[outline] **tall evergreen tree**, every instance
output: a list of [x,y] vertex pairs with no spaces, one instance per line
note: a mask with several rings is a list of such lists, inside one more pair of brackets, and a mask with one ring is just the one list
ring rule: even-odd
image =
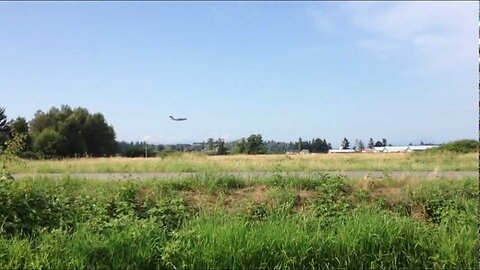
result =
[[343,149],[349,149],[350,145],[350,143],[347,138],[345,138],[342,140],[341,147]]
[[216,145],[217,143],[217,153],[215,154],[220,155],[225,155],[227,153],[226,150],[225,145],[225,141],[222,139],[218,139]]
[[373,149],[375,145],[374,140],[371,138],[370,138],[368,143],[368,147],[369,149]]
[[5,113],[6,109],[4,107],[0,107],[0,132],[6,132],[7,128],[7,117]]
[[5,114],[6,109],[0,107],[0,151],[3,147],[5,142],[7,141],[8,137],[8,128],[7,117],[6,112]]
[[363,142],[360,138],[360,140],[357,140],[356,145],[356,150],[361,152],[362,151],[366,148],[365,147]]
[[9,137],[13,137],[13,133],[15,133],[21,135],[24,139],[24,149],[28,151],[31,151],[32,145],[32,139],[29,133],[29,130],[28,123],[25,118],[21,117],[18,117],[18,118],[11,122],[10,127],[9,134],[10,132]]

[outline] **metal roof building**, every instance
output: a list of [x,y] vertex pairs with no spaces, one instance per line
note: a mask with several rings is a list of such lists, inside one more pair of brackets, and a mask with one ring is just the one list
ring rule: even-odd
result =
[[356,151],[352,149],[333,149],[329,150],[329,153],[355,153]]

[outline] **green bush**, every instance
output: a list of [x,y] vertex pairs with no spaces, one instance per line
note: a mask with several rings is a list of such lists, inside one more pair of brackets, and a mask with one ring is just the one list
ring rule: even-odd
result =
[[191,187],[203,190],[206,190],[212,193],[227,192],[228,190],[241,188],[247,186],[244,180],[234,176],[230,175],[219,175],[205,174],[200,176],[195,176],[188,179],[187,180]]
[[155,205],[147,210],[147,217],[156,221],[167,232],[171,232],[175,230],[180,228],[185,221],[189,216],[189,212],[186,204],[184,200],[180,198],[169,198],[171,199],[161,200],[156,202]]
[[29,151],[22,151],[24,152],[19,152],[18,155],[21,158],[25,159],[38,160],[43,158],[41,157],[43,157],[41,153]]
[[[219,194],[209,192],[239,188],[245,183],[235,178],[206,176],[191,179],[189,188],[183,185],[180,190],[171,189],[173,181],[169,184],[157,181],[102,181],[71,179],[54,180],[41,178],[0,182],[0,216],[3,220],[0,235],[0,269],[46,268],[51,269],[269,269],[358,269],[371,268],[394,269],[430,269],[473,268],[477,266],[477,216],[478,190],[477,183],[471,179],[448,181],[444,180],[424,181],[405,187],[405,198],[391,200],[385,196],[379,196],[375,188],[367,192],[350,192],[351,188],[343,178],[329,177],[316,180],[314,192],[307,184],[308,193],[290,183],[285,187],[267,187],[268,201],[262,194],[238,192]],[[212,212],[192,212],[187,201],[200,193],[209,198],[217,198],[217,208]],[[300,199],[299,191],[316,197],[305,211],[293,212]],[[424,207],[429,218],[419,220],[408,213],[407,207]],[[233,196],[240,205],[222,208],[223,196]]]
[[267,184],[274,186],[286,188],[297,188],[307,190],[320,190],[324,191],[328,193],[336,193],[347,190],[347,185],[345,177],[337,175],[321,174],[309,177],[301,177],[290,175],[283,175],[276,173],[269,179],[268,178]]
[[479,142],[475,140],[471,140],[465,139],[467,140],[460,140],[448,143],[435,148],[428,149],[426,152],[429,153],[440,152],[444,152],[465,153],[469,153],[478,152],[479,146]]
[[293,214],[295,206],[299,203],[301,199],[299,195],[297,195],[294,191],[283,188],[278,188],[271,193],[270,199],[273,203],[272,210],[272,214],[281,217],[287,217]]
[[36,188],[32,183],[27,181],[18,183],[7,181],[0,181],[0,218],[1,222],[0,233],[10,235],[30,235],[39,230],[49,230],[54,228],[58,228],[63,224],[69,224],[73,223],[74,213],[70,203],[67,199],[63,198],[53,190]]

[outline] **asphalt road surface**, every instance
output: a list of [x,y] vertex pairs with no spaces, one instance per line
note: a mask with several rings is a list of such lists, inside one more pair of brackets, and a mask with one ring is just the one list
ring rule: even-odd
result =
[[[321,171],[317,172],[282,172],[276,174],[305,177],[316,175],[321,173],[335,175],[343,175],[347,177],[358,178],[371,177],[375,178],[382,177],[391,177],[397,179],[414,178],[427,179],[444,178],[451,179],[474,178],[479,178],[479,171],[473,171],[394,171],[390,172],[376,171]],[[172,172],[150,173],[144,173],[140,172],[138,173],[38,173],[16,174],[13,175],[15,179],[19,179],[27,177],[38,177],[59,178],[67,176],[74,178],[96,179],[103,180],[134,179],[165,179],[184,178],[197,175],[203,175],[206,173],[200,172]],[[207,173],[211,175],[230,175],[248,178],[273,176],[275,172],[216,172],[214,173]]]

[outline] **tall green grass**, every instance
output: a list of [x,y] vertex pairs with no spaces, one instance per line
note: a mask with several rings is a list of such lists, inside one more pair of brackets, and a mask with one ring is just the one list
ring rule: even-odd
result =
[[[248,180],[227,176],[204,175],[181,180],[159,181],[92,181],[68,178],[57,180],[45,178],[33,178],[17,181],[1,181],[0,189],[0,269],[44,268],[49,269],[250,269],[361,269],[366,268],[397,269],[428,269],[475,268],[477,261],[477,210],[478,188],[475,179],[456,180],[354,180],[326,175],[318,175],[313,178],[274,177]],[[199,208],[192,204],[193,197],[200,195],[213,200],[214,206]],[[227,206],[222,203],[226,198],[234,201]]]
[[[175,240],[168,243],[163,256],[165,264],[174,268],[197,269],[293,269],[336,269],[340,268],[355,269],[374,268],[391,269],[404,268],[413,269],[462,267],[460,268],[474,268],[476,261],[476,226],[460,227],[449,235],[445,233],[447,229],[441,226],[431,226],[414,220],[369,209],[358,209],[345,218],[338,219],[326,228],[313,217],[294,217],[287,219],[272,219],[252,223],[240,217],[232,217],[225,219],[223,214],[198,218],[192,221],[188,228],[179,232]],[[459,241],[462,237],[466,241]]]
[[0,268],[5,269],[140,269],[157,269],[162,268],[161,249],[167,238],[165,231],[158,227],[156,223],[149,220],[126,219],[119,224],[99,233],[96,228],[89,224],[83,224],[74,231],[62,229],[56,229],[51,231],[40,233],[33,238],[24,238],[17,236],[10,238],[0,237]]
[[218,213],[212,216],[197,216],[174,234],[169,235],[150,220],[129,219],[101,233],[96,232],[94,228],[84,225],[72,232],[59,229],[39,234],[35,240],[17,237],[11,238],[0,238],[0,267],[5,268],[35,268],[60,269],[83,268],[136,269],[140,268],[197,269],[319,269],[359,269],[370,268],[393,269],[449,269],[453,268],[472,269],[476,266],[476,226],[464,226],[432,225],[370,209],[357,209],[346,218],[337,219],[329,226],[325,226],[313,217],[270,218],[265,220],[252,221],[240,216],[231,216],[227,219],[224,213]]

